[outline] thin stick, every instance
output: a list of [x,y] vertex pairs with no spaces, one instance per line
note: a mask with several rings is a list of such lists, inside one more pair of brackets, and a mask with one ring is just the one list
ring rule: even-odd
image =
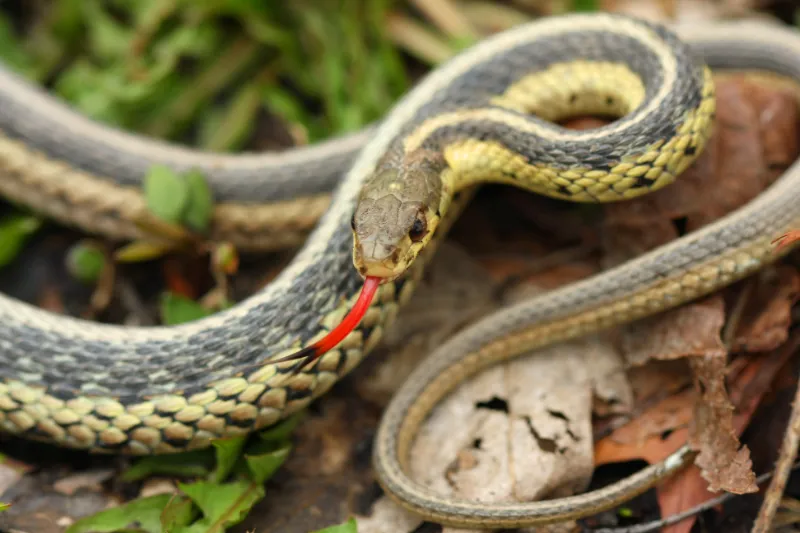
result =
[[751,533],[765,533],[769,531],[782,497],[792,464],[796,458],[798,450],[798,441],[800,441],[800,384],[796,390],[790,419],[785,432],[775,469],[775,475],[764,496],[763,502]]
[[[620,528],[587,529],[592,533],[646,533],[658,530],[666,526],[677,523],[721,504],[739,495],[731,493],[726,493],[718,497],[704,502],[687,510],[662,519],[630,527]],[[757,484],[763,483],[772,477],[775,471],[763,474],[756,479]],[[786,470],[785,475],[790,471],[800,467],[800,462],[796,462],[791,468]]]

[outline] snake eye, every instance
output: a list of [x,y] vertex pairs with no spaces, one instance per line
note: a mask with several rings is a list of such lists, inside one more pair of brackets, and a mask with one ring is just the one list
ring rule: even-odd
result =
[[412,242],[420,242],[424,238],[427,233],[427,223],[425,215],[423,211],[420,211],[416,216],[416,217],[409,232],[409,236]]

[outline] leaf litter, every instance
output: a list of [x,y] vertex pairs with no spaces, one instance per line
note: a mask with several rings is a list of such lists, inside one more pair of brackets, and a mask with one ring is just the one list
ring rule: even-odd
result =
[[[584,491],[596,465],[643,457],[652,463],[665,456],[670,445],[655,446],[656,438],[677,446],[686,441],[698,405],[704,406],[709,423],[694,429],[698,448],[712,452],[718,446],[739,462],[732,468],[719,461],[704,466],[723,487],[747,486],[753,472],[737,440],[781,366],[770,365],[776,350],[787,339],[791,308],[797,297],[795,268],[768,269],[764,275],[714,297],[617,332],[621,339],[603,335],[551,348],[512,362],[461,388],[460,421],[439,416],[446,443],[458,432],[444,432],[448,425],[460,425],[462,438],[449,457],[432,463],[443,490],[484,498],[536,499]],[[230,530],[310,531],[316,517],[340,514],[345,479],[362,495],[371,494],[363,463],[371,434],[353,416],[374,423],[377,414],[342,397],[349,391],[381,405],[414,362],[449,334],[490,309],[526,295],[578,279],[675,237],[681,231],[692,231],[759,193],[771,176],[780,172],[796,157],[789,145],[796,140],[794,111],[781,91],[764,91],[741,78],[731,86],[719,85],[732,112],[727,132],[696,166],[704,169],[693,185],[686,174],[668,193],[625,206],[632,211],[617,217],[636,222],[625,228],[613,227],[615,206],[605,209],[605,222],[600,232],[574,217],[584,228],[564,227],[565,215],[553,202],[506,190],[477,202],[461,223],[461,241],[471,252],[437,253],[441,273],[453,272],[453,265],[465,266],[438,295],[443,275],[429,274],[429,286],[418,292],[417,308],[401,314],[394,337],[324,401],[322,412],[331,419],[300,425],[295,440],[316,442],[315,452],[302,455],[305,465],[287,459],[288,475],[278,480],[290,498],[293,483],[307,486],[306,494],[326,488],[335,494],[335,504],[320,496],[301,496],[293,510],[279,512],[281,495],[273,493],[271,501],[256,505],[252,517]],[[708,495],[708,483],[693,466],[658,490],[662,516],[683,509]],[[358,531],[396,531],[399,523],[410,532],[421,524],[380,496],[361,508]],[[521,218],[556,221],[555,231],[533,236],[530,226],[509,227],[510,216],[498,216],[516,238],[497,239],[499,224],[476,214],[482,209],[497,211],[494,200]],[[169,520],[183,521],[189,499],[174,500]],[[554,251],[555,243],[574,242],[578,237],[577,255],[565,257]],[[733,302],[745,302],[733,333],[726,337]],[[602,444],[613,438],[623,449],[604,456]],[[748,352],[746,365],[726,361],[728,355]],[[687,495],[694,485],[698,493],[670,505],[667,495]],[[720,187],[701,178],[734,176]],[[605,427],[612,434],[595,443],[598,427]],[[202,460],[191,475],[210,475]],[[721,200],[709,204],[707,190],[719,191]],[[163,485],[151,501],[172,495]],[[597,237],[603,249],[602,262],[596,262]],[[351,434],[336,433],[336,423],[349,428]],[[701,382],[712,395],[696,395]],[[485,228],[482,235],[468,233],[467,228]],[[484,474],[492,476],[493,484],[484,486]],[[572,472],[567,456],[579,466]],[[782,362],[793,354],[780,352]],[[544,388],[529,386],[546,380]],[[750,297],[736,297],[749,289]],[[458,227],[452,240],[459,242]],[[367,384],[367,377],[380,378]]]
[[[671,515],[715,496],[716,492],[750,493],[757,490],[749,449],[738,440],[763,395],[767,392],[780,365],[769,364],[770,358],[785,361],[793,353],[761,354],[780,347],[787,339],[792,305],[797,299],[797,270],[780,264],[717,294],[597,337],[551,347],[488,370],[457,389],[431,414],[412,449],[411,470],[414,478],[441,493],[483,501],[528,501],[577,493],[586,489],[596,465],[639,459],[658,462],[687,442],[698,452],[696,463],[658,489],[661,516]],[[798,153],[796,101],[791,93],[767,88],[746,76],[719,77],[718,82],[718,126],[705,153],[676,185],[634,201],[606,206],[602,231],[602,267],[612,266],[699,228],[754,198],[792,162]],[[679,367],[666,375],[666,387],[677,389],[637,414],[634,406],[646,398],[633,398],[634,390],[624,371],[673,363]],[[617,415],[634,417],[594,444],[592,416],[603,403],[596,396],[597,376],[623,378],[610,386]],[[764,366],[758,391],[750,390],[749,404],[733,404],[732,397],[744,401],[740,392],[754,382],[759,371],[740,371],[732,382],[729,375],[739,354],[753,354],[744,368]],[[560,269],[565,282],[599,270],[591,261],[576,270],[560,266],[541,276],[546,288],[552,287]],[[527,275],[514,291],[537,292],[536,275]],[[749,287],[749,295],[735,321],[731,315],[732,303]],[[403,511],[389,511],[391,503],[380,501],[375,508],[380,516],[404,516]],[[650,394],[663,393],[657,371],[650,374]],[[368,533],[387,530],[368,519],[362,529]],[[671,527],[670,531],[688,531],[691,519]],[[513,277],[506,262],[499,277]],[[517,272],[524,272],[523,261],[517,261]]]

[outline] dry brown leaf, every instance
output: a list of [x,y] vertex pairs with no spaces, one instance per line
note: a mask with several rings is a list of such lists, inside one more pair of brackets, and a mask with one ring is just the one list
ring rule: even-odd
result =
[[720,334],[725,318],[724,300],[721,295],[716,294],[690,305],[674,309],[651,318],[639,321],[624,329],[621,342],[622,351],[629,363],[635,365],[640,365],[651,359],[668,360],[694,356],[726,353]]
[[754,293],[749,300],[739,323],[731,349],[735,351],[760,352],[774,350],[786,341],[791,323],[792,305],[800,299],[800,273],[796,268],[786,265],[781,265],[775,268],[766,269],[752,281],[755,286]]
[[[794,339],[779,349],[763,357],[750,358],[745,366],[730,380],[730,400],[737,406],[733,419],[733,425],[737,434],[741,434],[748,425],[750,420],[764,395],[771,389],[780,370],[794,354],[798,340]],[[657,489],[659,504],[662,516],[674,515],[717,496],[708,490],[708,483],[701,474],[701,469],[693,465],[668,480]],[[694,524],[695,517],[664,528],[664,533],[688,533]]]
[[[605,230],[606,246],[610,264],[616,264],[671,240],[679,235],[673,221],[685,223],[685,232],[693,231],[745,204],[758,195],[794,160],[799,151],[797,130],[798,108],[795,97],[788,88],[772,89],[751,81],[747,75],[715,77],[717,88],[717,116],[714,133],[700,157],[679,179],[675,185],[631,201],[610,204],[606,207]],[[630,243],[631,238],[637,239],[635,245]]]
[[617,429],[610,435],[599,440],[595,445],[595,463],[598,465],[642,459],[652,464],[660,461],[686,443],[688,428],[696,395],[693,390],[687,390],[662,400],[625,425]]
[[696,388],[701,391],[701,396],[694,409],[694,416],[691,423],[689,445],[699,453],[694,463],[701,468],[703,477],[709,482],[709,490],[713,492],[722,490],[738,494],[758,491],[748,447],[740,447],[738,435],[733,426],[733,414],[734,408],[729,399],[725,384],[726,354],[722,352],[692,359],[690,362],[693,368],[696,380]]
[[142,498],[161,494],[168,494],[179,493],[174,479],[155,477],[146,479],[143,483],[138,496]]
[[643,366],[630,368],[628,372],[628,379],[634,394],[634,403],[637,408],[647,408],[655,402],[659,401],[686,388],[692,384],[690,368],[685,360],[665,360],[663,361],[652,361],[648,364]]

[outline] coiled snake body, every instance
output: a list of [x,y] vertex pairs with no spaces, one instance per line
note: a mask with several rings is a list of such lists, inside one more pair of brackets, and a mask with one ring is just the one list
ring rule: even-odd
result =
[[[206,173],[218,203],[211,237],[231,240],[243,249],[268,249],[297,243],[325,211],[297,257],[270,285],[248,299],[211,317],[175,327],[125,328],[58,316],[0,295],[0,427],[7,432],[81,449],[134,454],[166,453],[207,446],[212,439],[268,426],[320,396],[365,356],[409,297],[429,255],[480,181],[505,182],[558,198],[587,202],[622,200],[655,190],[673,181],[700,154],[714,122],[713,82],[701,59],[712,68],[765,69],[800,80],[800,37],[788,30],[731,23],[681,29],[681,41],[664,28],[617,15],[593,14],[543,19],[491,37],[435,70],[403,98],[380,125],[344,138],[282,154],[224,156],[200,153],[118,131],[86,119],[4,70],[0,70],[0,193],[64,222],[120,239],[142,236],[134,220],[148,216],[138,186],[149,165],[162,162],[178,169],[199,168]],[[549,502],[485,505],[437,496],[406,477],[404,467],[415,430],[438,401],[464,379],[488,365],[540,346],[652,314],[704,295],[745,276],[778,257],[769,242],[800,222],[800,169],[795,165],[753,203],[694,233],[611,270],[496,313],[456,336],[417,369],[387,409],[376,440],[375,469],[386,491],[411,510],[439,522],[495,528],[538,523],[591,514],[643,490],[687,462],[686,449],[626,481],[597,492]],[[338,346],[296,374],[294,363],[270,363],[320,338],[342,318],[362,284],[361,274],[386,278],[362,323]],[[619,121],[595,130],[569,131],[549,123],[567,115],[600,112],[623,116]]]

